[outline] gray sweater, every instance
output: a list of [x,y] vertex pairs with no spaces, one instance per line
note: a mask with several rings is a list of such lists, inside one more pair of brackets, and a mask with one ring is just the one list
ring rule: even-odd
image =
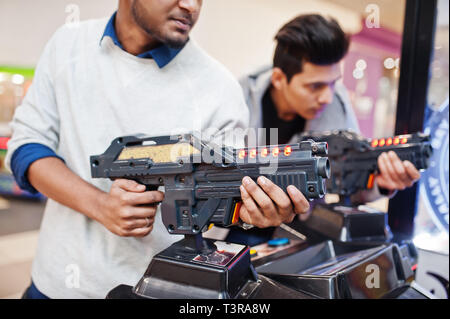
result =
[[[64,159],[68,167],[76,174],[88,182],[107,192],[112,183],[105,179],[92,179],[90,175],[89,156],[103,153],[115,137],[140,133],[152,136],[158,136],[209,130],[208,139],[217,139],[225,132],[238,128],[244,130],[248,124],[248,111],[238,83],[226,69],[203,51],[191,40],[168,65],[160,69],[154,60],[138,58],[122,50],[107,36],[99,43],[108,19],[84,21],[76,27],[63,27],[58,30],[47,45],[38,64],[32,86],[22,104],[17,108],[12,124],[13,133],[6,160],[8,167],[14,150],[27,143],[38,143],[48,146]],[[169,235],[163,225],[158,210],[153,231],[146,238],[122,238],[111,233],[104,226],[80,213],[49,199],[46,206],[41,228],[37,250],[32,269],[32,278],[39,290],[51,298],[104,298],[109,290],[120,284],[135,285],[144,273],[153,255],[179,240],[180,236]]]

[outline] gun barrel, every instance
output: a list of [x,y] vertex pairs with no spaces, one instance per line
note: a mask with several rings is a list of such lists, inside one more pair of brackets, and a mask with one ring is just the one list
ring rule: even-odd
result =
[[391,138],[373,139],[370,143],[372,153],[377,157],[382,153],[391,151],[395,152],[402,161],[409,160],[417,169],[422,170],[427,169],[429,165],[429,161],[433,152],[429,136],[421,133],[415,133],[417,134],[402,135]]
[[324,157],[318,159],[318,174],[323,178],[324,178],[328,179],[330,176],[330,163],[328,158],[322,158]]

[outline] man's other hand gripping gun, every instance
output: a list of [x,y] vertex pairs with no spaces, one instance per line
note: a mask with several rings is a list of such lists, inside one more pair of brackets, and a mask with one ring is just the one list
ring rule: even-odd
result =
[[325,179],[329,177],[330,171],[326,143],[317,143],[312,140],[290,145],[270,146],[247,149],[220,148],[211,144],[206,144],[193,135],[181,135],[177,136],[147,137],[135,136],[119,137],[114,140],[104,154],[90,157],[92,178],[129,179],[147,186],[147,190],[154,190],[161,186],[165,186],[165,197],[161,206],[162,220],[169,233],[176,234],[195,235],[206,229],[211,223],[225,227],[235,224],[239,221],[239,210],[241,205],[240,188],[243,177],[247,176],[255,180],[260,176],[266,177],[285,191],[289,185],[293,185],[299,189],[307,199],[321,198],[325,193]]

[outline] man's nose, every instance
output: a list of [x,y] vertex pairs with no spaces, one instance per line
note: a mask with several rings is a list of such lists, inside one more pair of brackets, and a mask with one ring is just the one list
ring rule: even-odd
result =
[[320,94],[318,100],[319,104],[323,105],[327,105],[331,103],[333,99],[334,91],[330,86],[326,86]]
[[198,12],[200,10],[201,4],[201,0],[179,0],[178,4],[180,8],[181,8],[189,12],[190,13]]

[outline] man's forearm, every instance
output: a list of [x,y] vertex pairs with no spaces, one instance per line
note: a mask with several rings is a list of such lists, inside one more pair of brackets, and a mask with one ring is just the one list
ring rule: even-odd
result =
[[46,196],[70,208],[83,214],[92,219],[98,220],[98,214],[101,210],[102,206],[102,200],[106,195],[106,193],[85,181],[70,170],[59,158],[49,157],[34,161],[29,167],[27,176],[31,184],[40,192]]
[[382,196],[376,187],[372,188],[374,189],[368,190],[361,190],[351,196],[351,202],[354,204],[362,204],[374,201],[381,198]]
[[354,204],[364,204],[366,203],[375,201],[381,198],[386,196],[386,197],[390,198],[395,195],[396,191],[392,191],[381,189],[376,185],[372,189],[368,190],[361,190],[355,194],[351,196],[351,202]]

